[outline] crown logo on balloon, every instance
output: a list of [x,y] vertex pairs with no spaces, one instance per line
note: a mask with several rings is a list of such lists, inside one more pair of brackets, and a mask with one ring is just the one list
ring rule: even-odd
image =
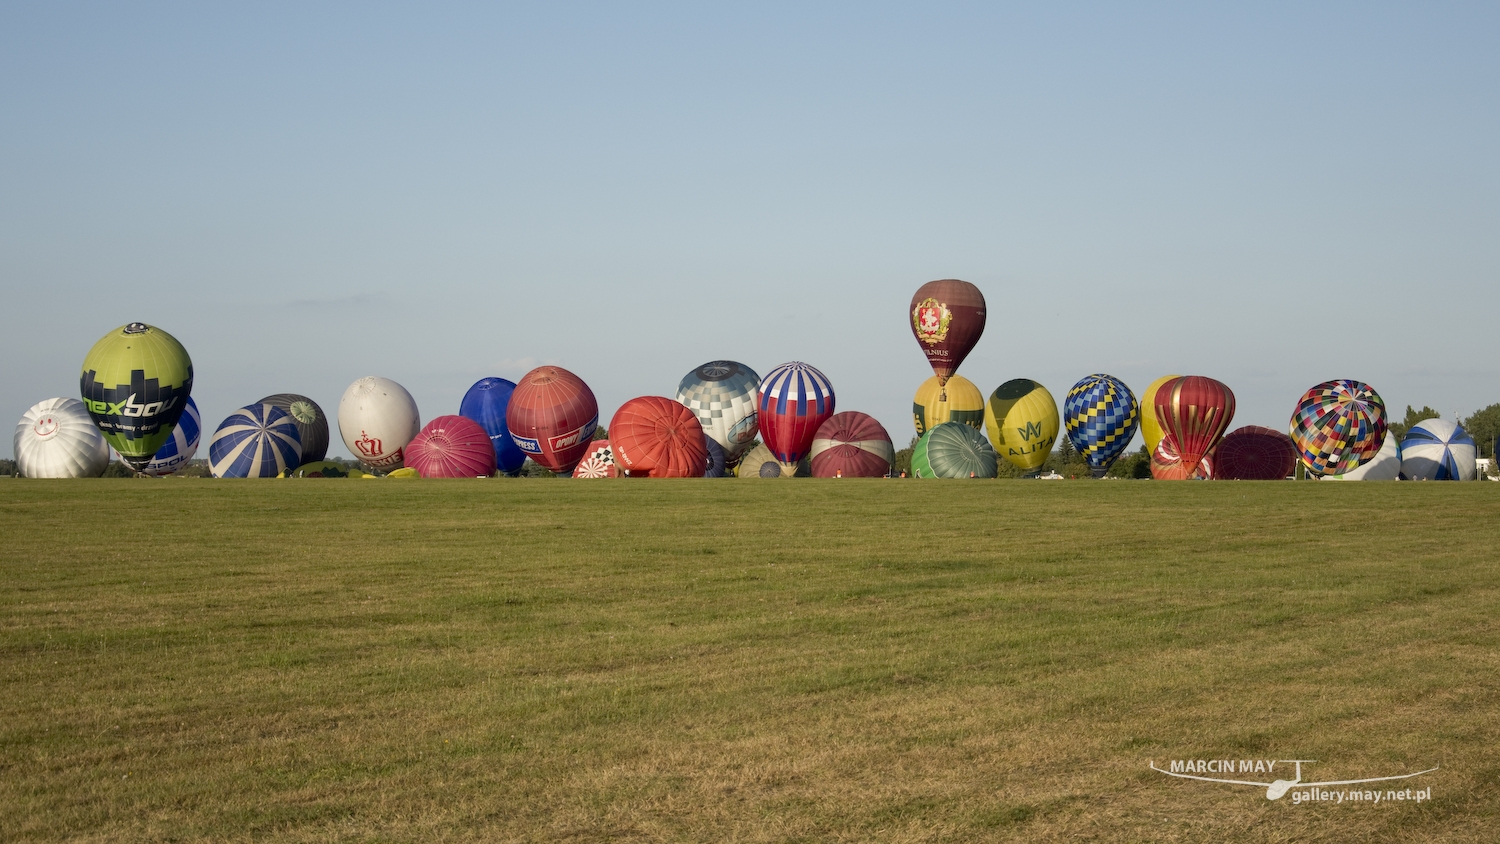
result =
[[383,451],[383,445],[381,440],[377,438],[371,438],[363,429],[361,432],[361,439],[357,440],[354,444],[359,452],[366,457],[375,457],[381,455]]
[[952,313],[945,304],[939,302],[934,298],[929,297],[917,304],[913,311],[913,327],[919,341],[934,345],[945,340],[952,317]]

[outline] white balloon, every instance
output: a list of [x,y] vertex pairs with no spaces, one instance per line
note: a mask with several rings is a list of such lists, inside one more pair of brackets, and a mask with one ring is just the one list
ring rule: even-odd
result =
[[420,431],[420,419],[416,403],[408,391],[399,384],[387,378],[371,376],[357,379],[346,390],[339,403],[338,420],[341,437],[352,454],[369,468],[387,472],[403,467],[405,448]]
[[722,446],[727,462],[733,462],[746,453],[759,435],[757,423],[757,403],[760,378],[751,368],[738,362],[719,360],[701,365],[681,379],[676,399],[696,414],[706,434]]
[[1401,476],[1408,480],[1446,480],[1469,481],[1477,480],[1477,449],[1474,441],[1461,426],[1450,420],[1437,418],[1421,421],[1408,430],[1401,444]]
[[103,474],[110,461],[110,449],[81,401],[71,398],[52,398],[36,404],[25,413],[17,425],[14,437],[14,451],[18,468],[22,475],[29,478],[72,478],[97,477]]
[[1388,481],[1398,479],[1401,469],[1401,451],[1395,434],[1388,431],[1381,448],[1376,455],[1353,470],[1344,474],[1323,476],[1321,480],[1375,481],[1384,480]]

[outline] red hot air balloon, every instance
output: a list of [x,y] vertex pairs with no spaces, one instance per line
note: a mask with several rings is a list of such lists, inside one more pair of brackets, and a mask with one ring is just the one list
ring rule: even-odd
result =
[[1152,453],[1150,459],[1150,470],[1154,480],[1208,480],[1214,476],[1215,455],[1211,453],[1203,457],[1195,466],[1187,464],[1178,453],[1170,436],[1165,436]]
[[476,422],[465,417],[451,415],[437,417],[429,422],[405,448],[405,465],[416,470],[423,478],[465,478],[492,475],[496,469],[495,450],[486,430]]
[[588,450],[598,419],[597,402],[590,388],[576,375],[560,367],[544,366],[528,372],[515,387],[506,410],[507,427],[516,445],[534,461],[560,475],[570,475]]
[[1245,426],[1226,435],[1215,450],[1214,476],[1215,480],[1282,480],[1293,473],[1298,457],[1297,449],[1291,438],[1283,432],[1259,426]]
[[657,396],[632,398],[619,408],[608,426],[610,448],[617,466],[628,471],[631,477],[703,477],[708,456],[703,428],[694,412],[675,400]]
[[790,362],[774,368],[760,383],[757,399],[758,425],[762,440],[780,465],[786,478],[794,476],[799,462],[806,458],[819,427],[834,414],[835,396],[829,380],[816,368],[802,362]]
[[1179,454],[1186,473],[1193,473],[1201,460],[1215,448],[1235,413],[1235,398],[1231,390],[1219,381],[1201,376],[1184,376],[1161,384],[1155,395],[1155,408],[1158,420],[1166,433],[1163,441],[1171,440],[1171,450]]
[[[986,305],[983,295],[975,285],[955,278],[927,282],[913,296],[908,314],[912,331],[939,381],[944,386],[979,340],[986,323]],[[946,394],[940,394],[939,401],[946,401]]]
[[811,468],[813,477],[883,477],[890,471],[895,451],[888,433],[878,421],[861,412],[847,411],[836,414],[819,427],[811,447]]

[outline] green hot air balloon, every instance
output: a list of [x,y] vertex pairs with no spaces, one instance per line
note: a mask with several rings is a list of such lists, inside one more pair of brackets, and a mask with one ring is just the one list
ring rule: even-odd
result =
[[920,438],[913,451],[911,465],[918,478],[994,478],[997,474],[999,457],[984,434],[961,422],[948,422],[936,426]]
[[161,329],[137,321],[110,332],[96,343],[83,361],[80,384],[83,403],[104,437],[126,463],[139,471],[145,467],[168,440],[186,407],[193,380],[193,367],[188,353],[176,339]]

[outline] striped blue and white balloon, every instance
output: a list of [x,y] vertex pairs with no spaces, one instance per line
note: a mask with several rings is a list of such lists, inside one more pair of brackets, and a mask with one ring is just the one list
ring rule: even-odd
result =
[[1400,445],[1401,477],[1407,480],[1449,480],[1470,481],[1477,480],[1477,447],[1472,437],[1453,421],[1441,419],[1428,419],[1418,423],[1408,430]]
[[150,476],[165,476],[182,468],[193,458],[200,443],[201,431],[201,416],[194,400],[189,396],[185,409],[173,431],[172,436],[157,452],[141,473]]
[[237,410],[220,424],[210,441],[209,448],[210,467],[215,478],[256,478],[275,477],[283,471],[295,469],[299,465],[302,451],[300,436],[294,419],[290,414],[270,404],[255,404]]

